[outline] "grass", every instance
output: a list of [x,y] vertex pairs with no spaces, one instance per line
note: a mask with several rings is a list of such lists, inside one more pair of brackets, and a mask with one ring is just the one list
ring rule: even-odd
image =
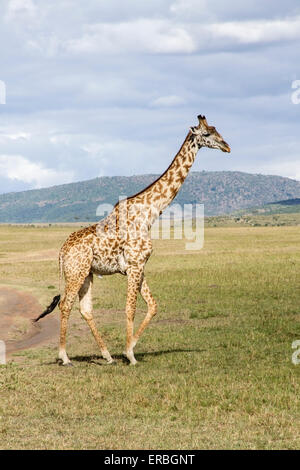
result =
[[[75,305],[71,318],[68,339],[68,353],[75,367],[71,368],[59,367],[55,362],[57,351],[56,339],[47,346],[20,352],[5,366],[0,366],[0,449],[241,449],[296,449],[300,447],[299,417],[300,367],[292,364],[292,342],[300,337],[299,296],[300,240],[298,227],[214,227],[205,229],[205,246],[200,252],[186,252],[183,240],[158,240],[154,242],[154,253],[147,264],[146,275],[160,311],[135,348],[138,366],[130,367],[121,355],[125,339],[125,313],[126,278],[117,275],[94,280],[95,319],[117,364],[108,367],[100,357],[96,344]],[[44,307],[57,291],[58,279],[56,253],[72,227],[28,227],[0,226],[0,284],[31,292]],[[145,313],[144,303],[138,300],[137,324]]]
[[300,225],[300,212],[293,212],[289,211],[285,213],[265,213],[263,209],[252,210],[248,209],[249,210],[238,211],[236,215],[220,216],[213,216],[205,218],[205,223],[207,227],[246,226],[296,226]]

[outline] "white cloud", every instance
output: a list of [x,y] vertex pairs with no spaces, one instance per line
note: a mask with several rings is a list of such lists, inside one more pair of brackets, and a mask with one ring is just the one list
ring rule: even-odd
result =
[[30,17],[34,17],[36,13],[36,7],[33,1],[34,0],[9,0],[7,7],[5,18],[6,20],[11,21],[24,16],[27,18]]
[[[158,54],[175,54],[179,53],[186,54],[204,50],[217,51],[227,46],[236,46],[240,44],[253,44],[288,40],[300,38],[300,16],[277,20],[263,20],[220,22],[206,21],[180,22],[175,19],[139,19],[123,22],[89,24],[85,25],[82,36],[65,41],[61,41],[61,48],[68,53],[83,55],[92,53],[121,54],[128,52]],[[179,2],[171,8],[178,13],[183,4]]]
[[66,146],[71,144],[73,135],[69,134],[55,134],[49,138],[49,141],[53,144],[64,145]]
[[17,133],[5,133],[1,134],[0,132],[0,140],[6,139],[13,140],[18,140],[20,139],[28,141],[31,137],[31,134],[26,132],[19,132]]
[[249,21],[231,22],[215,23],[207,26],[207,30],[214,38],[234,40],[244,44],[278,41],[300,38],[300,18],[298,15],[297,17],[280,20],[263,20]]
[[60,172],[52,169],[46,168],[40,163],[31,162],[22,156],[20,155],[0,155],[0,170],[1,176],[5,177],[11,180],[16,180],[31,184],[35,188],[43,187],[71,182],[73,179],[73,172]]
[[211,14],[207,0],[176,0],[170,7],[170,12],[179,17],[182,18],[192,19],[196,14],[197,18],[200,15],[204,17]]
[[176,95],[170,95],[168,96],[163,96],[156,99],[151,102],[150,105],[156,107],[173,107],[185,104],[185,100],[181,97]]
[[96,156],[96,157],[100,155],[104,150],[105,152],[108,146],[102,143],[96,142],[89,142],[81,147],[83,151],[87,152],[89,155]]
[[130,51],[152,53],[190,53],[196,50],[195,44],[192,38],[186,29],[181,25],[173,23],[167,20],[138,19],[129,22],[109,23],[101,23],[85,26],[85,32],[81,38],[70,40],[64,45],[67,51],[75,53],[123,53],[126,51]]
[[299,159],[291,160],[284,160],[282,161],[272,161],[267,164],[262,164],[260,168],[260,172],[267,174],[282,176],[297,180],[300,180],[300,163]]

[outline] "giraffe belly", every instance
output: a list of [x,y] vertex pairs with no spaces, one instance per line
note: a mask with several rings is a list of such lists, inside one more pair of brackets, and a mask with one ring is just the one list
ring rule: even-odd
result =
[[106,257],[94,257],[91,267],[92,272],[98,275],[111,275],[117,273],[126,274],[127,266],[123,255],[119,255],[119,256],[113,259]]

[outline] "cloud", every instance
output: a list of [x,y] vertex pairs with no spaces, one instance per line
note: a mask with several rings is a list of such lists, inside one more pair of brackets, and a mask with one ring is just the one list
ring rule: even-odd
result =
[[207,26],[207,31],[212,34],[213,37],[219,39],[226,39],[238,42],[244,44],[251,44],[267,42],[292,40],[293,39],[300,39],[300,16],[281,20],[269,20],[247,21],[233,22],[217,23]]
[[170,4],[169,9],[174,18],[180,21],[188,21],[191,23],[201,21],[203,26],[204,24],[228,21],[246,21],[258,19],[274,19],[283,18],[289,14],[299,14],[300,10],[297,0],[274,0],[270,1],[252,0],[247,0],[247,2],[238,2],[235,0],[212,0],[175,0]]
[[73,178],[72,172],[59,172],[53,169],[45,168],[42,164],[31,162],[22,156],[20,155],[0,155],[0,172],[2,177],[6,177],[10,180],[15,180],[27,183],[31,183],[34,188],[38,188],[42,187],[71,182]]
[[20,139],[23,140],[27,141],[30,140],[31,136],[31,134],[27,132],[18,132],[16,133],[10,133],[8,134],[4,133],[0,133],[0,141],[7,139],[15,141]]
[[5,18],[8,21],[12,21],[17,19],[21,19],[25,17],[26,19],[34,17],[36,13],[36,7],[33,1],[34,0],[9,0],[6,11]]
[[[269,42],[288,41],[295,39],[300,39],[300,15],[288,18],[280,19],[262,19],[247,21],[220,21],[216,22],[211,19],[201,22],[164,19],[149,19],[141,18],[125,22],[96,23],[84,25],[82,35],[65,41],[60,41],[56,38],[50,37],[47,50],[54,41],[56,49],[63,53],[80,55],[87,54],[122,54],[126,53],[165,54],[189,54],[204,51],[216,53],[227,48],[236,48],[240,45],[249,45],[264,44]],[[182,5],[180,3],[171,7],[176,12],[180,11]]]
[[154,107],[173,107],[185,104],[186,102],[182,97],[174,95],[170,95],[168,96],[163,96],[156,99],[151,102],[150,105]]
[[196,17],[198,21],[200,16],[200,18],[208,18],[211,14],[207,0],[177,0],[169,6],[170,12],[179,18],[183,18],[187,20],[192,20]]
[[195,51],[196,47],[192,38],[188,32],[183,26],[175,24],[167,20],[153,19],[138,19],[136,20],[127,22],[91,24],[84,27],[84,33],[80,38],[69,40],[65,45],[66,51],[74,53],[110,53],[141,52],[157,54],[174,53],[190,53]]
[[[260,170],[261,173],[282,176],[297,180],[300,180],[300,163],[298,155],[294,154],[295,155],[288,155],[287,157],[279,159],[276,158],[271,161],[267,163],[262,163]],[[250,171],[253,172],[253,168],[250,167]]]

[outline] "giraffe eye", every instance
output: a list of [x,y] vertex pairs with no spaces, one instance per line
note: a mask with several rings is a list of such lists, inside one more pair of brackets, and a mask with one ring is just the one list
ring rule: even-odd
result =
[[209,137],[211,135],[208,133],[204,134],[203,133],[203,137]]

